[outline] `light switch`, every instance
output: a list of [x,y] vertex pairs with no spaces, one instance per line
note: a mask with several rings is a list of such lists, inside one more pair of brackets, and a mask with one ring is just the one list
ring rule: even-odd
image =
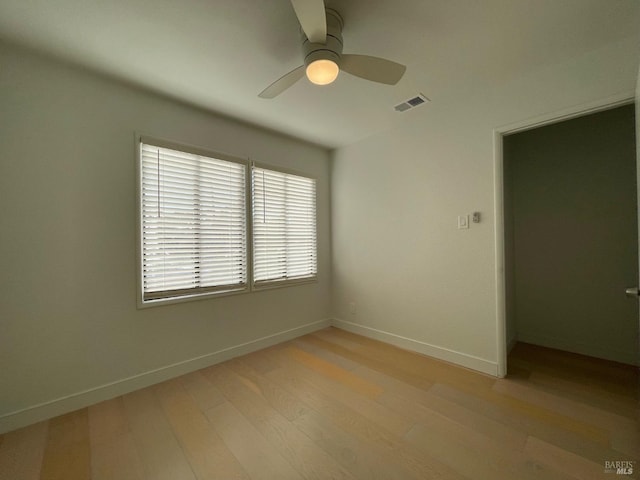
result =
[[457,217],[458,225],[458,229],[468,229],[469,227],[469,216],[467,215],[461,215]]

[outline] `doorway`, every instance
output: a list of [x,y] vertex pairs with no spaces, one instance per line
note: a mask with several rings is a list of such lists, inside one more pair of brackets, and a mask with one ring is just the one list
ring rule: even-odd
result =
[[638,245],[635,128],[634,106],[629,104],[502,136],[502,159],[504,234],[504,301],[507,350],[519,342],[627,364],[638,364],[638,302],[624,296],[625,288],[638,285]]

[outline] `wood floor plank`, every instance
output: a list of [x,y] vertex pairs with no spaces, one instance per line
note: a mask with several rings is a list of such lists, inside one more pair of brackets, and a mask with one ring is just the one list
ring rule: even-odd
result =
[[111,442],[130,431],[126,417],[122,397],[116,397],[116,398],[95,404],[88,408],[91,443],[92,446],[98,443],[105,442]]
[[255,370],[244,362],[244,359],[228,361],[225,365],[239,375],[239,377],[246,385],[265,399],[269,404],[273,408],[286,418],[287,420],[292,421],[308,411],[307,407],[295,397],[277,384]]
[[339,355],[336,354],[330,351],[317,346],[309,341],[309,336],[303,336],[291,342],[292,345],[311,354],[321,358],[339,367],[349,371],[353,370],[360,365],[359,364]]
[[342,480],[354,480],[351,475],[298,429],[269,405],[265,398],[248,386],[238,374],[223,365],[219,365],[206,370],[207,375],[215,385],[219,386],[224,395],[288,462],[306,479],[311,480],[331,479]]
[[144,468],[138,453],[133,436],[130,432],[124,409],[122,397],[118,397],[89,407],[89,423],[91,450],[91,480],[144,480]]
[[239,461],[252,480],[299,480],[304,479],[232,404],[225,402],[204,412],[211,423],[230,450]]
[[537,388],[548,392],[559,393],[566,397],[588,404],[595,407],[622,415],[634,420],[640,418],[639,402],[635,399],[613,393],[591,385],[575,382],[570,379],[557,377],[551,374],[542,373],[539,371],[532,371],[528,383]]
[[243,362],[248,365],[260,374],[265,374],[272,370],[279,368],[279,364],[270,358],[268,354],[271,352],[276,352],[287,346],[289,344],[285,342],[285,343],[272,346],[257,352],[250,353],[241,357]]
[[514,379],[526,380],[531,376],[531,371],[525,368],[523,368],[508,362],[507,371],[507,377]]
[[[499,395],[495,395],[490,389],[484,388],[489,385],[485,381],[475,384],[460,381],[460,377],[452,382],[450,378],[436,376],[431,376],[432,381],[439,377],[443,379],[444,383],[449,387],[453,386],[469,395],[480,398],[486,401],[494,403],[504,408],[508,411],[514,411],[519,414],[528,416],[537,421],[546,423],[550,425],[559,426],[568,431],[585,437],[593,441],[603,444],[608,444],[609,438],[608,432],[602,429],[583,422],[577,421],[546,408],[540,408],[527,402],[518,401],[514,401],[514,399]],[[491,385],[496,381],[493,378]]]
[[43,457],[40,478],[44,480],[67,480],[71,477],[75,480],[89,480],[91,476],[88,409],[82,409],[49,420],[49,428],[47,441]]
[[[290,374],[298,377],[301,381],[310,383],[338,402],[360,413],[383,428],[396,435],[401,436],[411,428],[413,421],[390,410],[369,397],[359,393],[361,389],[352,387],[356,385],[362,385],[365,380],[352,374],[350,376],[361,381],[337,382],[331,380],[331,375],[326,376],[319,374],[317,370],[308,368],[306,362],[299,364],[289,361],[290,350],[287,349],[277,356],[282,359],[281,364],[283,368],[288,369]],[[370,382],[366,382],[368,390],[379,392],[376,396],[383,392],[382,388]]]
[[560,425],[555,425],[546,422],[542,422],[538,419],[500,405],[441,384],[436,384],[429,390],[433,393],[499,422],[503,423],[529,435],[539,438],[579,455],[596,462],[603,462],[606,459],[617,455],[609,446],[609,442],[596,442],[573,431],[567,430]]
[[[415,386],[386,373],[383,373],[363,365],[360,365],[352,371],[353,373],[361,377],[382,387],[385,392],[392,391],[409,399],[419,402],[429,396],[427,388],[419,388]],[[428,387],[432,386],[429,383]]]
[[91,476],[92,480],[145,480],[144,467],[138,453],[134,438],[131,433],[125,433],[118,438],[118,440],[112,443],[106,442],[101,442],[92,447],[91,452],[92,457],[91,462]]
[[385,392],[376,400],[382,404],[390,398],[394,399],[395,404],[385,403],[388,407],[409,416],[419,418],[421,408],[426,408],[439,413],[456,422],[463,425],[472,425],[474,429],[492,439],[503,442],[507,445],[516,445],[523,446],[527,435],[513,428],[491,419],[427,391],[414,387],[392,377],[365,367],[359,367],[353,372],[385,387]]
[[608,429],[613,426],[619,429],[636,428],[635,422],[623,416],[557,395],[542,391],[520,382],[515,382],[508,379],[500,379],[495,383],[493,388],[496,392],[534,404],[545,408],[549,408],[558,413],[575,419],[579,421],[593,424],[602,428]]
[[[417,386],[423,386],[427,384],[441,383],[476,392],[489,391],[493,384],[495,378],[438,360],[401,349],[372,339],[366,338],[338,329],[313,333],[325,339],[331,339],[334,335],[339,338],[353,340],[352,344],[357,344],[352,350],[363,357],[359,361],[366,366],[384,373],[390,372],[395,376],[401,376]],[[419,379],[419,384],[414,379]]]
[[416,387],[426,389],[433,384],[421,375],[409,373],[397,367],[393,364],[370,356],[366,356],[339,344],[329,341],[330,333],[324,332],[324,335],[318,335],[321,331],[313,334],[305,336],[305,340],[325,349],[351,360],[362,366],[365,366],[373,370],[381,372],[405,382]]
[[431,456],[418,452],[403,442],[397,437],[371,421],[360,413],[341,404],[302,378],[281,367],[280,369],[270,371],[267,376],[285,388],[314,410],[330,420],[333,424],[357,438],[373,444],[396,455],[400,463],[403,467],[420,478],[449,479],[459,479],[464,478]]
[[[454,389],[476,398],[493,404],[503,409],[503,411],[516,414],[552,427],[556,427],[583,437],[592,441],[605,445],[609,445],[609,432],[604,429],[573,419],[545,407],[541,407],[529,402],[495,392],[493,389],[489,390],[482,389],[476,390],[467,386],[461,386],[455,385]],[[432,386],[430,391],[446,386],[442,384]]]
[[[536,369],[549,369],[562,376],[569,376],[574,380],[581,380],[588,384],[603,384],[607,390],[611,391],[611,386],[615,385],[630,393],[633,397],[637,399],[637,392],[633,385],[638,383],[639,375],[637,367],[606,360],[595,361],[592,357],[564,351],[518,342],[510,355],[511,362],[522,361],[534,364]],[[559,362],[564,366],[561,370],[556,369]]]
[[167,420],[151,387],[122,396],[127,419],[138,451],[145,470],[145,476],[150,480],[195,480],[195,476],[178,442],[170,425]]
[[284,353],[297,362],[329,379],[342,384],[354,391],[366,397],[375,399],[382,391],[380,387],[357,376],[352,374],[351,372],[296,347],[292,346],[284,350]]
[[293,394],[310,408],[319,412],[347,431],[355,432],[360,437],[373,441],[378,444],[384,445],[388,448],[392,448],[395,443],[393,435],[385,429],[379,426],[359,412],[342,404],[314,385],[292,370],[282,367],[267,373],[268,378],[274,381]]
[[398,458],[393,452],[385,450],[372,443],[352,435],[338,427],[327,418],[312,410],[308,410],[305,414],[298,417],[293,422],[297,427],[326,451],[338,462],[353,474],[356,478],[364,480],[398,480],[413,479],[418,480],[420,477],[401,466]]
[[330,333],[338,337],[351,340],[361,346],[355,350],[372,359],[382,360],[392,364],[408,372],[432,382],[447,383],[453,385],[465,385],[471,388],[490,388],[493,384],[495,378],[439,360],[419,354],[376,340],[360,336],[340,329],[332,328]]
[[329,328],[317,331],[306,336],[309,338],[316,338],[321,339],[332,344],[340,346],[352,352],[357,352],[361,345],[356,339],[347,337],[340,335],[341,330],[330,326]]
[[542,391],[527,385],[505,379],[497,382],[494,386],[495,391],[550,409],[558,413],[585,423],[592,424],[609,432],[612,447],[630,456],[630,460],[637,460],[640,455],[640,430],[637,422],[620,415],[606,411],[569,399]]
[[607,377],[603,374],[599,374],[582,370],[578,368],[567,368],[564,364],[562,369],[558,369],[556,364],[537,363],[534,359],[528,359],[516,357],[509,360],[513,365],[517,366],[560,379],[566,380],[586,386],[590,389],[595,390],[600,390],[602,394],[622,397],[632,401],[639,401],[639,396],[637,386],[637,377],[635,381],[623,382],[621,380]]
[[[198,402],[188,394],[183,387],[183,382],[165,382],[154,389],[159,399],[163,410],[198,480],[249,480],[249,476],[213,428],[204,414],[198,407]],[[204,400],[208,400],[211,391],[215,390],[212,386],[205,389],[206,393]],[[213,406],[219,405],[225,402],[221,394],[217,392],[222,400]],[[198,384],[200,380],[208,383],[200,374]]]
[[44,451],[48,433],[48,422],[39,422],[28,427],[4,434],[2,442],[0,445],[0,480],[38,480],[40,476]]
[[600,480],[607,477],[604,471],[604,464],[599,464],[588,460],[535,437],[528,437],[525,447],[525,452],[538,461],[547,465],[572,477],[583,480]]
[[218,389],[214,388],[202,374],[200,371],[196,371],[182,376],[180,380],[185,389],[193,399],[200,410],[205,411],[224,402],[225,401],[224,397]]
[[[509,357],[509,377],[497,379],[338,329],[329,328],[202,370],[35,425],[0,435],[0,480],[81,479],[104,480],[255,480],[270,479],[409,480],[426,479],[473,480],[486,478],[536,480],[611,478],[615,473],[605,472],[605,461],[640,461],[640,400],[637,368],[531,345],[518,344]],[[638,471],[627,477],[638,478]]]
[[[503,446],[506,450],[521,450],[524,446],[527,435],[505,425],[464,409],[450,404],[445,407],[445,400],[433,395],[420,403],[414,402],[394,392],[386,392],[377,399],[382,404],[399,413],[406,412],[405,414],[424,424],[433,420],[434,415],[444,418],[448,421],[470,428],[476,433]],[[429,405],[440,404],[438,409],[430,408]]]
[[[533,462],[520,452],[516,450],[504,450],[483,436],[477,434],[471,430],[447,420],[443,417],[434,416],[428,423],[416,425],[405,437],[417,447],[436,455],[439,459],[469,478],[477,480],[492,480],[499,478],[537,480],[541,478],[548,480],[568,480],[570,477],[558,471],[541,464]],[[464,456],[459,454],[465,452]]]

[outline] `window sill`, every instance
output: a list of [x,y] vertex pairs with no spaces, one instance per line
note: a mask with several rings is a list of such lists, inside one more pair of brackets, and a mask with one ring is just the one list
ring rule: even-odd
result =
[[210,299],[251,293],[308,284],[318,283],[318,278],[316,276],[305,278],[284,280],[270,281],[259,284],[254,284],[251,289],[247,288],[189,295],[177,297],[172,297],[146,301],[138,300],[137,305],[137,309],[144,309],[162,306]]
[[313,277],[308,277],[296,279],[278,280],[270,281],[266,281],[262,283],[253,284],[252,291],[260,291],[293,286],[305,284],[316,283],[318,282],[317,275]]
[[195,294],[178,296],[145,301],[140,298],[137,303],[138,309],[143,309],[155,307],[180,303],[196,301],[242,294],[251,292],[246,286],[245,288]]

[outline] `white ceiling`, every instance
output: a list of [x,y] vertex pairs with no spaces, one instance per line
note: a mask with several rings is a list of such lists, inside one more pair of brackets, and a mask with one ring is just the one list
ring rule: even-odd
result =
[[326,2],[344,16],[344,52],[381,56],[407,65],[407,72],[401,82],[393,87],[375,84],[343,74],[330,86],[316,87],[304,79],[272,101],[257,98],[258,93],[277,78],[302,63],[297,19],[288,0],[0,0],[0,38],[35,48],[67,60],[193,104],[331,148],[345,145],[392,126],[417,111],[427,114],[428,105],[402,115],[392,110],[394,105],[421,92],[434,101],[469,93],[492,79],[509,78],[546,63],[558,62],[629,37],[639,38],[640,2],[634,0],[336,0]]

